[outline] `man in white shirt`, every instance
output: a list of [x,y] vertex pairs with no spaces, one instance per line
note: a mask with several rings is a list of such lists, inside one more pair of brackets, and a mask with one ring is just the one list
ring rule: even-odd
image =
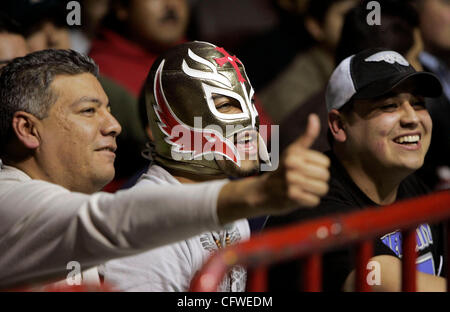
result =
[[115,139],[122,129],[110,112],[107,98],[97,79],[98,68],[89,58],[73,51],[59,50],[44,50],[15,59],[2,69],[0,81],[0,157],[3,162],[0,172],[0,289],[32,283],[55,281],[67,276],[67,264],[72,261],[80,262],[82,271],[94,267],[110,259],[134,254],[187,238],[206,231],[218,230],[225,224],[242,218],[289,211],[300,205],[306,207],[316,206],[320,197],[327,191],[328,159],[307,149],[318,134],[318,121],[314,119],[310,130],[294,144],[277,171],[264,176],[235,181],[222,180],[192,185],[150,185],[145,178],[132,189],[112,194],[97,192],[114,177]]

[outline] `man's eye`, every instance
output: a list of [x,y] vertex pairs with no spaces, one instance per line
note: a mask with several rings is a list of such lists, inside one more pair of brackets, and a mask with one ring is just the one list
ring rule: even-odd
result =
[[391,111],[396,109],[397,107],[397,105],[395,104],[389,104],[381,106],[381,110],[387,111]]
[[216,110],[220,112],[220,113],[229,114],[237,114],[242,112],[242,109],[240,104],[236,99],[227,97],[225,96],[222,96],[218,97],[213,97],[214,102]]
[[418,102],[416,103],[415,103],[412,105],[414,109],[425,109],[426,107],[424,102]]
[[216,106],[216,109],[220,110],[221,109],[227,109],[233,106],[232,105],[232,104],[228,102],[224,102],[226,103],[218,104],[220,105]]
[[233,109],[238,107],[237,106],[234,102],[229,101],[225,101],[221,103],[219,103],[217,104],[216,109],[221,112],[227,112],[233,110]]
[[86,114],[92,114],[96,112],[95,108],[86,108],[88,109],[83,109],[81,112],[81,113]]

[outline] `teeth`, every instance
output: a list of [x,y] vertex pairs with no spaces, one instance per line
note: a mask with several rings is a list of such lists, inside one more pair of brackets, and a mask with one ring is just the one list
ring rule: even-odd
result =
[[419,141],[420,137],[419,135],[413,135],[411,136],[404,136],[396,139],[395,142],[398,143],[402,144],[403,143],[417,143]]
[[248,143],[253,141],[253,137],[249,137],[242,139],[238,141],[239,144],[243,144]]

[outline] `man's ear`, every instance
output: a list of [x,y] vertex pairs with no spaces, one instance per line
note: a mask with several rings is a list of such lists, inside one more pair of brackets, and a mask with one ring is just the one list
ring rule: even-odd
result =
[[12,126],[14,132],[17,138],[26,148],[31,149],[35,149],[40,146],[40,142],[38,132],[36,127],[36,123],[39,122],[37,118],[31,114],[22,111],[18,111],[13,115]]
[[337,142],[345,142],[347,136],[344,121],[344,117],[342,113],[335,109],[332,109],[328,114],[328,122],[329,128],[334,138]]
[[322,42],[324,39],[324,34],[323,30],[321,26],[317,20],[311,17],[306,17],[305,20],[304,24],[306,29],[313,38],[318,42]]

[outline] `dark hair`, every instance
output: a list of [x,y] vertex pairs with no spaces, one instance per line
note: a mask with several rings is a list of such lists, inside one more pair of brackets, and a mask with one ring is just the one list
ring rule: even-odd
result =
[[92,59],[86,56],[72,50],[62,50],[50,49],[36,52],[14,59],[3,68],[0,74],[0,156],[3,156],[6,144],[10,139],[12,135],[12,119],[15,112],[22,111],[29,113],[40,119],[45,118],[52,104],[56,102],[57,96],[50,88],[51,83],[57,75],[75,75],[83,73],[91,73],[98,78],[98,68]]
[[414,8],[404,0],[379,0],[381,8],[381,25],[368,25],[367,18],[368,11],[366,7],[369,0],[365,0],[358,5],[347,12],[341,34],[341,38],[336,49],[335,59],[337,64],[347,57],[357,53],[368,48],[382,47],[399,52],[401,54],[406,54],[414,44],[414,39],[413,32],[414,28],[419,26],[419,20],[418,15]]

